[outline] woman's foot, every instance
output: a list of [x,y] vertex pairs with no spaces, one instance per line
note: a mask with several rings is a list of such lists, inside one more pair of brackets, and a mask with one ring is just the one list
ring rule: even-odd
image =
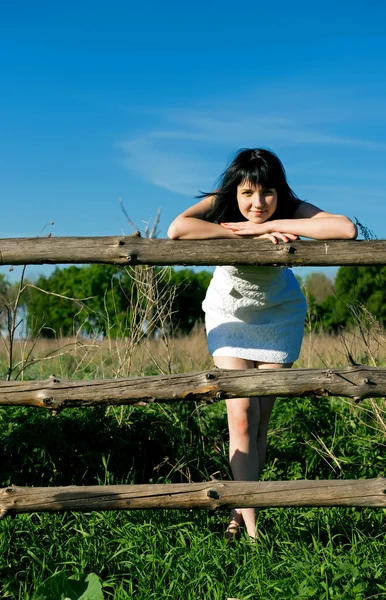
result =
[[240,536],[240,531],[243,524],[243,519],[242,514],[235,509],[231,511],[230,519],[229,523],[225,532],[225,539],[228,541],[237,540]]

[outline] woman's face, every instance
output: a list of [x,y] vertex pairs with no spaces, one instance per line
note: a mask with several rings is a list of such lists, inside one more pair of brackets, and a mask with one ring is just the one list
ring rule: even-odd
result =
[[256,224],[265,222],[268,219],[273,215],[276,209],[278,200],[277,193],[275,188],[267,189],[259,185],[255,187],[248,181],[242,181],[237,188],[237,200],[239,209],[242,215],[249,221]]

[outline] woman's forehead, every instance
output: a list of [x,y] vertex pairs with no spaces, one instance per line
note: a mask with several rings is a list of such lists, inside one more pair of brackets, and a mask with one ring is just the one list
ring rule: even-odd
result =
[[250,179],[245,178],[239,183],[238,188],[243,188],[256,190],[265,189],[268,187],[262,183],[254,181]]

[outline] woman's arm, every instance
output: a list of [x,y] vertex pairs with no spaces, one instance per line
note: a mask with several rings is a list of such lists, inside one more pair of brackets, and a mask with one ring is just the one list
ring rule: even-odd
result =
[[232,223],[226,223],[223,226],[240,236],[251,236],[265,234],[271,234],[278,232],[285,234],[291,234],[316,239],[355,239],[358,233],[356,227],[348,217],[325,212],[310,203],[303,202],[295,212],[292,219],[275,220],[269,221],[259,224],[255,224],[250,222]]
[[[230,228],[207,221],[205,219],[215,200],[214,196],[205,197],[205,198],[179,215],[170,225],[167,233],[169,238],[176,240],[181,239],[205,239],[228,238],[240,239],[245,233],[238,234]],[[280,239],[284,242],[297,239],[297,235],[293,235],[289,232],[285,234],[280,232],[275,231],[275,236],[268,232],[263,232],[260,234],[255,234],[250,237],[270,239],[276,245]]]
[[239,238],[239,236],[231,231],[231,230],[205,220],[206,216],[213,206],[215,199],[213,195],[205,198],[179,215],[170,225],[167,233],[169,238],[174,239],[201,239],[224,238]]

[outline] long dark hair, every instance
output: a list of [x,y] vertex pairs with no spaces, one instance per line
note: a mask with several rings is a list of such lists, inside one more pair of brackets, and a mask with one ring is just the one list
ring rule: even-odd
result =
[[213,208],[206,216],[206,220],[219,223],[246,220],[239,211],[237,200],[237,186],[244,180],[254,187],[259,185],[267,189],[275,188],[278,195],[277,209],[270,219],[291,218],[300,201],[288,185],[284,168],[279,158],[273,152],[263,149],[256,148],[240,150],[220,178],[216,190],[210,193],[200,194],[199,198],[211,195],[215,196],[215,203]]

